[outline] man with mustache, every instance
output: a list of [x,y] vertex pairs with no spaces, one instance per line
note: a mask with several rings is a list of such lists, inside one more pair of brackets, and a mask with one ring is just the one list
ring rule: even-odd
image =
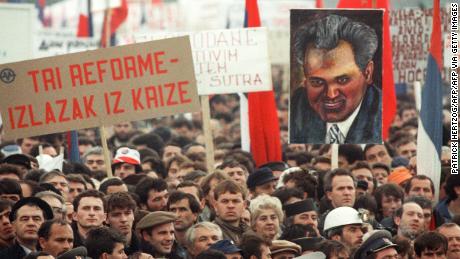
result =
[[291,96],[290,119],[290,143],[381,143],[381,90],[373,84],[374,63],[373,58],[378,46],[379,41],[376,32],[366,24],[338,15],[329,15],[306,24],[296,31],[294,37],[294,51],[297,62],[302,65],[305,79],[302,86],[295,89]]
[[352,249],[358,248],[362,243],[363,233],[363,222],[361,218],[360,213],[354,209],[350,207],[340,207],[334,209],[328,213],[325,220],[324,227],[324,233],[327,238],[331,240],[335,240],[340,242],[349,248]]
[[283,206],[284,211],[285,210],[286,217],[287,217],[286,221],[288,226],[295,224],[306,225],[311,225],[319,235],[318,224],[318,210],[313,199],[309,198],[304,200],[289,204]]
[[12,208],[9,218],[10,222],[12,222],[16,235],[16,240],[13,245],[0,251],[0,258],[22,258],[32,252],[36,251],[38,239],[38,231],[41,225],[45,220],[49,220],[53,218],[53,212],[51,208],[47,203],[40,199],[35,197],[27,197],[29,198],[24,198],[17,202]]

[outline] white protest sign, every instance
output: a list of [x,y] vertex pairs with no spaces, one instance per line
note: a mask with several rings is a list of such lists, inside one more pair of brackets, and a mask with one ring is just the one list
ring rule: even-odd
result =
[[33,24],[38,17],[33,4],[20,4],[0,3],[0,24],[2,24],[0,46],[0,64],[18,61],[32,58],[32,50]]
[[242,92],[247,92],[268,91],[272,89],[271,72],[267,46],[267,30],[263,27],[252,28],[225,30],[206,31],[187,33],[179,33],[157,34],[147,36],[143,35],[136,36],[136,41],[139,42],[157,39],[173,37],[181,35],[190,35],[190,39],[199,95],[222,94]]
[[73,31],[60,31],[49,29],[40,29],[35,37],[34,48],[34,57],[37,58],[53,56],[84,51],[97,49],[99,46],[99,39],[95,38],[78,38]]

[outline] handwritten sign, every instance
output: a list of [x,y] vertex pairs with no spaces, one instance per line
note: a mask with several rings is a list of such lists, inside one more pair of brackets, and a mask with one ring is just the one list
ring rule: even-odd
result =
[[[429,49],[432,24],[432,18],[433,8],[412,7],[393,10],[389,12],[391,36],[393,55],[394,79],[395,83],[413,83],[416,81],[424,82],[426,76],[427,60]],[[441,12],[442,31],[446,32],[450,31],[448,8],[442,7]],[[447,70],[446,66],[442,72],[444,78],[448,69]]]
[[221,94],[243,92],[267,91],[272,89],[270,64],[269,62],[267,46],[267,34],[265,28],[249,28],[243,29],[206,31],[188,33],[174,33],[137,36],[136,40],[141,41],[169,37],[173,37],[177,35],[190,34],[190,38],[198,87],[198,95]]
[[170,39],[97,50],[8,64],[0,65],[0,109],[5,129],[5,137],[11,139],[103,125],[108,125],[124,121],[131,121],[199,110],[199,105],[193,68],[190,44],[187,36]]

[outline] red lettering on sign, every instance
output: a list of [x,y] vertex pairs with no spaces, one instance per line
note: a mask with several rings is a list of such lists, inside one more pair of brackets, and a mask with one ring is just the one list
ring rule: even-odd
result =
[[[116,59],[111,59],[110,62],[112,73],[112,79],[116,81],[117,80],[121,80],[124,78],[123,75],[123,71],[121,62],[120,58],[114,58]],[[118,68],[119,74],[117,75],[116,71],[116,67],[115,66],[119,67]]]
[[108,62],[105,60],[98,60],[96,63],[98,72],[99,80],[99,82],[103,82],[103,74],[107,73],[106,72],[106,68],[105,70],[102,66],[102,64],[106,64]]
[[10,124],[12,129],[15,129],[15,124],[13,115],[13,111],[11,107],[8,108],[9,118]]
[[[120,102],[122,94],[122,92],[120,91],[113,91],[109,93],[104,93],[105,105],[106,110],[109,115],[112,113],[116,114],[125,112],[125,109],[121,107]],[[110,99],[112,99],[114,100],[113,105],[113,109],[111,109],[111,105],[110,104],[112,103]],[[95,96],[91,96],[91,107],[94,97]],[[114,97],[115,98],[110,98],[110,97]],[[93,110],[94,116],[95,114]]]
[[155,52],[154,55],[156,70],[156,71],[158,74],[162,74],[167,73],[167,70],[160,67],[163,63],[164,65],[164,61],[160,60],[160,58],[164,57],[165,53],[164,51],[158,51],[160,52]]
[[[158,107],[158,102],[157,95],[155,90],[155,86],[149,86],[145,88],[145,92],[147,105],[148,108],[151,108],[151,101],[154,101],[155,105],[155,107]],[[161,88],[160,86],[159,88]]]
[[86,62],[83,64],[83,68],[85,83],[85,85],[91,85],[96,83],[97,81],[93,79],[89,78],[91,77],[93,73],[92,72],[89,68],[93,66],[94,64],[94,62]]
[[115,100],[113,112],[116,114],[121,113],[125,111],[124,109],[119,107],[120,102],[122,93],[121,91],[115,91],[110,94],[113,96],[115,96]]
[[134,109],[136,111],[140,109],[143,110],[144,108],[144,107],[140,100],[141,94],[142,89],[132,89],[131,92]]
[[38,82],[37,77],[38,72],[39,74],[39,70],[32,70],[34,71],[29,71],[27,74],[31,76],[32,76],[33,83],[34,87],[34,91],[37,93],[39,90]]
[[148,69],[150,74],[152,75],[154,74],[153,69],[152,62],[151,58],[152,59],[150,54],[148,54],[145,60],[143,60],[141,55],[139,55],[137,56],[137,60],[139,68],[139,75],[142,76],[144,75],[144,70]]
[[135,78],[137,77],[137,73],[135,63],[135,59],[133,56],[129,56],[124,58],[124,66],[125,64],[126,75],[128,79],[131,78],[130,73],[133,73],[133,77]]
[[111,113],[111,111],[109,102],[109,98],[108,93],[104,93],[104,97],[106,112],[109,116]]
[[163,86],[167,89],[169,89],[169,92],[167,101],[167,105],[170,106],[179,104],[176,102],[178,101],[174,101],[173,98],[174,91],[175,87],[176,87],[174,83],[168,83]]
[[46,102],[45,107],[45,123],[48,124],[51,122],[56,123],[56,118],[52,107],[50,103],[51,102]]
[[22,106],[16,106],[14,109],[20,112],[19,117],[18,123],[17,126],[19,128],[25,128],[29,126],[24,120],[25,119],[25,115],[26,109],[25,105],[20,105]]
[[59,122],[65,122],[71,120],[69,119],[71,118],[63,116],[65,115],[65,113],[67,105],[67,99],[63,99],[59,100],[56,100],[56,105],[57,103],[59,107],[60,105]]
[[187,86],[189,82],[187,81],[180,81],[178,82],[178,86],[179,98],[181,103],[190,103],[191,101],[190,97],[189,99],[184,98],[185,95],[187,95],[188,91],[183,89],[183,87]]
[[77,81],[78,79],[79,83],[77,83],[81,86],[83,83],[82,73],[81,68],[78,64],[74,64],[69,66],[70,77],[72,82],[72,87],[75,87],[77,84],[76,80]]
[[55,82],[53,74],[53,70],[51,68],[47,68],[42,70],[43,84],[46,92],[47,91],[48,91],[50,86],[54,89],[56,89]]
[[38,126],[44,124],[40,121],[38,122],[36,121],[35,120],[34,115],[32,107],[33,106],[29,104],[28,107],[29,115],[31,126]]
[[79,119],[83,119],[82,111],[81,110],[77,99],[75,98],[73,98],[73,106],[72,119],[74,120],[78,118]]
[[94,110],[93,111],[94,95],[89,96],[89,100],[88,98],[87,100],[88,96],[84,96],[83,98],[85,111],[86,117],[88,118],[92,116],[96,117],[97,116]]

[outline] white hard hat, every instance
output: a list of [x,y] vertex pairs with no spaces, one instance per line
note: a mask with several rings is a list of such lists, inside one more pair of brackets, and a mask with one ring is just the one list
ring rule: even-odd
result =
[[324,228],[324,232],[341,226],[356,224],[363,224],[363,222],[360,216],[358,211],[353,208],[349,207],[339,207],[334,209],[328,213],[325,219]]

